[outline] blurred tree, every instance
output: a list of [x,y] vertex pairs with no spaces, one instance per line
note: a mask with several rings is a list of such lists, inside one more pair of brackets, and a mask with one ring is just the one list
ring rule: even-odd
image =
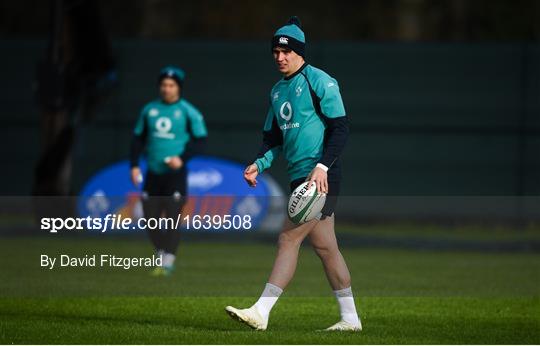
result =
[[115,65],[107,34],[103,27],[96,1],[92,0],[50,0],[51,17],[48,45],[44,59],[39,62],[37,70],[37,98],[41,113],[40,119],[41,129],[41,153],[35,169],[33,188],[33,195],[67,195],[71,186],[72,152],[78,126],[92,118],[95,108],[116,81]]
[[[299,15],[309,32],[309,39],[411,40],[474,41],[521,40],[540,41],[540,0],[369,0],[345,1],[301,0],[293,2],[284,0],[263,1],[233,0],[207,0],[189,1],[167,0],[124,0],[106,1],[100,0],[101,13],[112,37],[146,38],[153,39],[267,39],[278,26],[283,24],[291,14]],[[0,37],[43,37],[47,31],[48,1],[22,0],[17,2],[7,1],[0,3]]]

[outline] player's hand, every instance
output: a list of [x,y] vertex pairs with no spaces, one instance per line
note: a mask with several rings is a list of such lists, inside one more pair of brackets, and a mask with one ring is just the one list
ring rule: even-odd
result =
[[135,187],[138,187],[142,181],[142,176],[141,171],[139,167],[133,167],[131,170],[131,181]]
[[323,170],[323,169],[319,167],[315,167],[308,176],[307,181],[309,181],[311,186],[311,182],[315,182],[317,187],[317,191],[320,193],[328,193],[328,189],[327,172]]
[[180,169],[183,165],[183,160],[178,156],[174,156],[167,158],[165,161],[166,163],[171,169],[176,170]]
[[254,187],[258,184],[257,183],[256,177],[258,176],[258,168],[256,164],[251,164],[245,169],[244,174],[244,178],[248,184],[249,186]]

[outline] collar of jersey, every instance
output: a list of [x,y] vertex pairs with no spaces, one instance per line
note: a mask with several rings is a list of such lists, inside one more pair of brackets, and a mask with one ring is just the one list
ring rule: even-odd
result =
[[160,97],[159,101],[162,105],[169,106],[175,105],[179,104],[182,99],[181,96],[176,102],[172,103],[167,103],[161,98]]
[[302,71],[308,64],[307,62],[303,62],[305,63],[295,72],[289,76],[287,77],[282,78],[287,81],[290,80],[300,73],[302,72]]

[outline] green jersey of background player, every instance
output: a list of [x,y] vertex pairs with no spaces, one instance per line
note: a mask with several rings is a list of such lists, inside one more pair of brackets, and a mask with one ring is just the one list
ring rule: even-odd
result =
[[277,67],[283,78],[275,84],[270,93],[270,105],[264,126],[263,143],[256,160],[245,169],[244,178],[252,186],[257,186],[256,176],[271,166],[274,159],[282,152],[286,159],[291,191],[307,180],[316,183],[318,191],[327,193],[327,199],[320,218],[301,225],[296,225],[287,220],[279,237],[277,254],[270,277],[258,301],[249,308],[241,310],[228,305],[225,310],[232,317],[257,330],[266,330],[271,309],[292,278],[296,268],[299,248],[303,240],[308,237],[323,265],[328,279],[340,306],[341,320],[325,330],[332,331],[361,331],[361,323],[357,313],[352,292],[350,275],[343,257],[339,250],[334,231],[334,210],[338,196],[341,176],[339,158],[348,137],[348,122],[337,81],[321,70],[307,64],[304,59],[305,37],[297,18],[293,16],[286,25],[277,30],[272,41],[272,51]]

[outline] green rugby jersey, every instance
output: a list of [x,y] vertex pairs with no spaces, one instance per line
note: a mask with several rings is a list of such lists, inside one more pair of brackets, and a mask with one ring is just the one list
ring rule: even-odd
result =
[[165,158],[172,156],[182,156],[185,151],[187,143],[194,137],[199,138],[207,136],[207,131],[203,116],[193,105],[184,99],[180,99],[177,103],[167,104],[160,100],[156,100],[149,103],[143,108],[134,128],[134,135],[144,137],[146,141],[146,153],[148,164],[148,169],[154,173],[161,174],[171,170],[165,162]]
[[[264,126],[264,132],[282,136],[280,143],[259,154],[259,158],[254,161],[260,173],[271,166],[272,162],[282,150],[287,163],[289,180],[291,181],[308,176],[311,171],[322,159],[327,124],[324,120],[345,117],[346,115],[338,84],[336,80],[323,71],[306,63],[293,75],[283,78],[275,84],[271,91],[270,98],[270,105]],[[327,166],[332,166],[334,160],[330,162],[323,162]],[[316,109],[320,104],[319,115]],[[310,85],[314,94],[310,93]]]

